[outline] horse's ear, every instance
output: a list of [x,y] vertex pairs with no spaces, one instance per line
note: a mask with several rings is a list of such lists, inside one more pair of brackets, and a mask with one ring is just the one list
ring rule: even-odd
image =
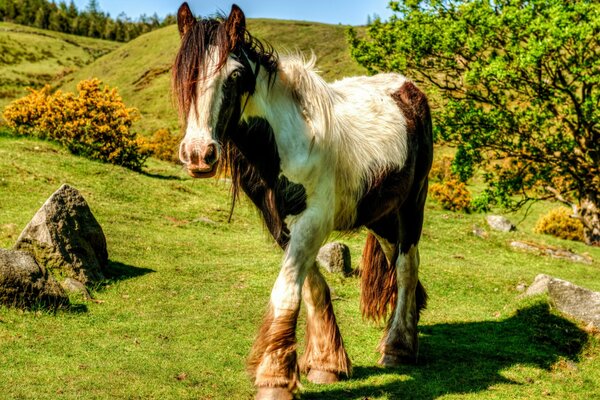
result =
[[227,34],[229,38],[231,47],[234,48],[236,44],[242,40],[245,32],[246,23],[245,22],[245,16],[243,12],[237,5],[233,4],[229,15],[226,22],[226,28]]
[[183,37],[187,31],[197,22],[193,15],[186,1],[180,7],[177,14],[177,19],[180,36]]

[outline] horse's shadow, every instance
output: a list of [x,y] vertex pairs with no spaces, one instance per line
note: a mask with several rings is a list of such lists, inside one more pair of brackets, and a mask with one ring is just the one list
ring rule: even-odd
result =
[[[305,392],[303,399],[363,399],[379,396],[386,396],[390,399],[408,398],[413,399],[434,399],[443,395],[455,393],[475,393],[487,390],[490,386],[501,383],[516,384],[532,383],[525,377],[524,382],[514,381],[502,375],[502,371],[516,365],[531,366],[548,370],[559,361],[576,361],[587,341],[587,335],[571,322],[550,313],[547,305],[539,304],[519,311],[516,315],[504,320],[421,326],[421,350],[419,364],[390,370],[377,367],[355,366],[352,380],[356,382],[350,388],[334,387],[329,388],[312,386]],[[379,385],[375,384],[360,385],[359,381],[366,381],[378,375],[387,383]],[[392,372],[399,375],[390,382],[389,376]]]

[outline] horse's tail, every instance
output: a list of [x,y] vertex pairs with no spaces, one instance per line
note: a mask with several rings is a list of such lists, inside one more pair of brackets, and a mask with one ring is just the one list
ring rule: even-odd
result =
[[[361,311],[364,318],[369,318],[375,321],[380,321],[385,319],[389,311],[394,310],[396,306],[398,290],[397,284],[396,265],[395,261],[389,264],[377,239],[372,233],[368,233],[367,238],[362,257],[361,278]],[[419,280],[416,289],[416,304],[418,315],[426,307],[427,297],[426,291]]]

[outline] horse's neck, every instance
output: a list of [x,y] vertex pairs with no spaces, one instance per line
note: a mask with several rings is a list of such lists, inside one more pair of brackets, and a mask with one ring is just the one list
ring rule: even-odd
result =
[[295,59],[291,64],[282,63],[275,79],[270,81],[266,72],[260,73],[255,92],[249,100],[244,113],[245,117],[253,116],[266,119],[273,129],[280,158],[282,172],[291,176],[296,175],[298,180],[305,180],[301,177],[310,167],[310,160],[317,156],[314,146],[316,142],[320,142],[327,134],[329,129],[331,105],[332,101],[327,84],[310,70],[302,71],[303,65]]

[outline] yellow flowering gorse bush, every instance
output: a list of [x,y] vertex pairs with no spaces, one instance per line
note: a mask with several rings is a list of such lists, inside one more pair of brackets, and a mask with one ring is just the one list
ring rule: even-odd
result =
[[154,157],[163,160],[175,163],[179,163],[178,150],[181,139],[178,136],[173,134],[169,129],[161,128],[156,131],[151,138],[148,139],[144,138],[141,143],[143,150],[149,153]]
[[567,240],[584,241],[584,228],[582,223],[580,220],[571,217],[572,212],[569,208],[563,207],[559,207],[549,211],[549,212],[541,217],[538,221],[535,228],[535,232],[544,234],[548,234],[559,238]]
[[149,153],[141,147],[136,134],[131,130],[132,124],[140,117],[136,109],[126,107],[116,89],[103,86],[101,81],[96,78],[79,82],[77,86],[78,95],[59,91],[52,93],[49,86],[36,90],[30,89],[30,94],[9,104],[5,109],[3,115],[7,125],[17,133],[56,140],[62,143],[73,153],[119,165],[135,170],[141,170]]
[[449,179],[439,183],[433,183],[430,187],[429,192],[433,198],[439,202],[444,209],[452,211],[468,211],[471,204],[471,195],[465,184],[457,179]]

